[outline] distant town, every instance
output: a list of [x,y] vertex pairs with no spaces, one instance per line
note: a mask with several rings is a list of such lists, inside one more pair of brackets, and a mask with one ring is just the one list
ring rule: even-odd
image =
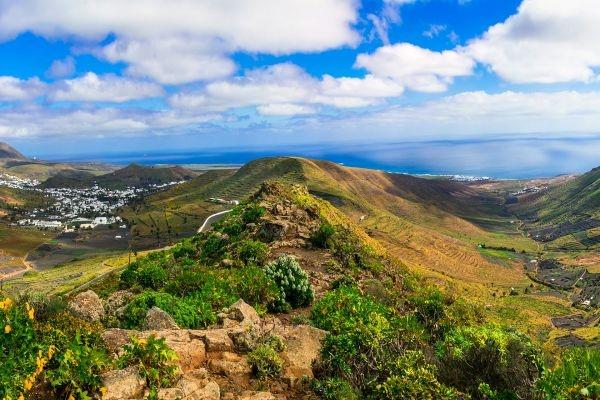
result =
[[[96,184],[91,187],[83,188],[39,188],[40,182],[34,179],[22,178],[7,174],[0,174],[0,185],[16,189],[40,192],[54,201],[46,207],[35,208],[27,211],[24,217],[13,223],[14,225],[35,227],[42,229],[63,230],[67,232],[83,229],[92,229],[100,225],[122,224],[122,219],[114,214],[115,210],[128,204],[142,196],[165,188],[183,183],[185,181],[176,181],[160,184],[151,184],[140,187],[128,187],[124,189],[109,189],[100,187]],[[119,228],[127,228],[127,225],[119,225]]]

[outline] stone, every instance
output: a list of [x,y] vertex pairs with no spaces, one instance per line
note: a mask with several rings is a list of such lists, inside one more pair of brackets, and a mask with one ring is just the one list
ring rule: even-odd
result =
[[110,295],[106,300],[106,307],[108,315],[110,315],[118,317],[122,316],[126,305],[133,299],[134,295],[133,293],[127,290],[118,290]]
[[274,400],[276,399],[273,395],[272,393],[263,391],[261,392],[244,392],[239,398],[239,400]]
[[240,298],[238,301],[229,307],[228,318],[239,322],[243,325],[256,325],[260,324],[260,317],[254,308],[246,303]]
[[113,353],[118,353],[121,348],[126,344],[130,343],[130,336],[137,336],[137,332],[123,329],[116,328],[112,328],[104,331],[101,335],[107,349]]
[[291,384],[305,376],[311,378],[313,377],[312,364],[319,359],[323,340],[327,332],[317,328],[307,325],[298,325],[296,326],[289,326],[280,328],[278,334],[284,338],[285,347],[281,355],[284,362],[284,370],[283,375]]
[[249,378],[251,373],[251,368],[248,364],[245,356],[238,356],[237,360],[225,359],[213,359],[209,360],[209,369],[212,373],[233,379],[236,379],[242,377]]
[[146,329],[154,330],[175,329],[179,329],[179,327],[172,317],[167,313],[158,307],[154,306],[146,313],[144,324]]
[[90,321],[98,321],[106,315],[102,301],[96,293],[91,290],[87,290],[87,291],[80,293],[69,303],[69,307],[77,316]]
[[233,351],[234,346],[229,334],[230,331],[227,329],[213,329],[204,331],[203,337],[207,352],[216,352]]
[[184,372],[195,369],[201,366],[205,360],[206,356],[205,344],[201,339],[192,334],[190,330],[174,329],[170,330],[145,331],[139,333],[139,337],[147,338],[152,335],[158,338],[164,338],[167,345],[177,353],[178,358],[177,363]]
[[142,399],[146,385],[145,379],[140,376],[138,367],[132,366],[122,370],[116,370],[110,371],[102,375],[103,386],[106,388],[106,392],[102,398],[104,400]]
[[174,388],[160,389],[158,392],[158,400],[220,400],[220,387],[216,382],[212,381],[200,386],[196,383],[182,378]]

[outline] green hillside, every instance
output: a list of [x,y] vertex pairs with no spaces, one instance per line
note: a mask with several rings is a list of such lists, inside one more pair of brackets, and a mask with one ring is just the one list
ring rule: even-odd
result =
[[538,240],[549,243],[550,247],[569,249],[599,248],[600,242],[600,166],[577,178],[558,186],[553,187],[539,195],[521,199],[516,206],[516,213],[526,220],[532,236]]
[[198,173],[178,166],[174,167],[160,167],[144,166],[132,164],[124,168],[105,174],[99,176],[86,171],[70,170],[62,171],[45,181],[42,185],[44,187],[87,187],[97,184],[102,187],[116,189],[121,189],[127,187],[136,187],[156,184],[157,185],[175,181],[188,180],[196,177]]

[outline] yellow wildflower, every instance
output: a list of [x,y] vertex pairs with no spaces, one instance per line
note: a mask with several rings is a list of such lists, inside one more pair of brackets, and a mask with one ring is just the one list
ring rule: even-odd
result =
[[50,347],[48,349],[48,359],[51,359],[55,353],[56,351],[56,347],[54,345],[50,345]]
[[7,334],[9,334],[12,330],[12,329],[11,325],[7,324],[4,328],[4,332]]
[[29,319],[33,320],[34,318],[34,312],[35,312],[33,307],[28,304],[30,303],[26,303],[26,307]]
[[68,400],[75,400],[75,399],[71,393],[68,398]]
[[25,400],[24,396],[25,395],[21,394],[20,395],[18,398],[18,400]]
[[10,309],[12,305],[12,300],[9,298],[4,299],[6,300],[0,301],[0,310],[6,310]]
[[106,394],[108,390],[107,387],[101,387],[100,390],[101,396],[103,399]]
[[23,385],[24,390],[27,391],[31,390],[32,386],[33,388],[34,378],[32,377],[27,377],[24,382]]

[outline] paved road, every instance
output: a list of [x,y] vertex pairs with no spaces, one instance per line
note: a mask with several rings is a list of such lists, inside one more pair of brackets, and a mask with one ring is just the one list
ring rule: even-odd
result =
[[[226,210],[224,211],[218,212],[208,216],[198,230],[199,233],[209,228],[213,223],[217,221],[232,210]],[[26,272],[35,269],[30,262],[23,261],[26,267],[22,270],[13,272],[5,275],[0,275],[0,281],[6,282],[16,278],[20,276]],[[81,286],[72,290],[71,292],[74,292],[82,288],[82,286],[87,286],[91,283],[99,280],[105,276],[120,268],[124,268],[126,265],[115,269],[105,273],[95,278]],[[151,250],[149,251],[160,251],[170,249],[174,245],[171,245],[160,248]]]
[[204,231],[204,230],[209,228],[212,224],[221,218],[227,213],[231,212],[233,210],[226,210],[211,215],[207,217],[202,225],[198,230],[199,233]]

